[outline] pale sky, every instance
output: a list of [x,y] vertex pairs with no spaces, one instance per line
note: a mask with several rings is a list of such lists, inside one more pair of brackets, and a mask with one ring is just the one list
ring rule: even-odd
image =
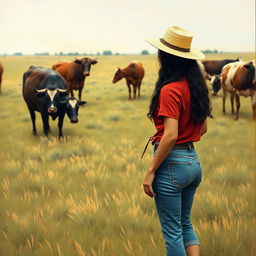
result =
[[131,0],[16,0],[0,0],[0,54],[18,52],[30,54],[37,52],[48,52],[52,54],[56,52],[67,52],[94,53],[106,50],[122,53],[140,53],[143,48],[155,53],[155,49],[143,40],[148,37],[162,37],[166,29],[173,25],[180,26],[191,31],[194,36],[192,46],[201,49],[216,49],[226,51],[255,51],[255,0],[249,0]]

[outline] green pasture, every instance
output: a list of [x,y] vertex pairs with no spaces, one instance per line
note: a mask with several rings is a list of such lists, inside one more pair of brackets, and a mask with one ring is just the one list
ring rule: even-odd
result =
[[[145,171],[152,157],[152,146],[141,161],[140,156],[147,140],[154,132],[153,124],[146,117],[149,102],[157,75],[158,66],[156,56],[128,56],[98,56],[98,65],[92,66],[91,75],[86,80],[82,99],[88,102],[85,106],[80,108],[78,124],[72,124],[65,118],[63,130],[64,139],[58,140],[57,122],[50,121],[51,133],[47,139],[43,135],[41,117],[37,113],[37,122],[38,136],[33,136],[30,116],[22,97],[22,75],[30,65],[49,66],[62,59],[58,56],[44,56],[0,57],[4,67],[2,90],[0,99],[0,256],[9,256],[161,256],[165,255],[165,247],[153,200],[143,194],[142,183]],[[240,120],[234,121],[230,111],[230,101],[226,100],[227,116],[222,115],[222,92],[216,97],[211,97],[214,119],[209,121],[208,133],[195,145],[200,155],[203,172],[203,181],[196,194],[193,210],[192,221],[201,243],[202,256],[247,256],[254,255],[256,222],[255,217],[255,123],[252,119],[251,98],[241,98]],[[124,79],[113,86],[112,80],[116,67],[125,67],[131,60],[137,60],[143,63],[145,70],[140,99],[128,100],[128,91]],[[230,53],[230,54],[208,55],[208,59],[216,59],[241,57],[245,60],[253,59],[253,53]],[[70,60],[74,57],[63,57]]]

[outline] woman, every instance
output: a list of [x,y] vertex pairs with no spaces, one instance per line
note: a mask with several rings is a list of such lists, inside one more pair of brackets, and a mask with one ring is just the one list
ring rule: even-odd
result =
[[147,40],[150,44],[159,49],[158,54],[160,67],[158,79],[156,83],[149,108],[148,117],[153,120],[157,131],[152,138],[154,146],[154,158],[150,164],[143,183],[145,193],[149,196],[154,198],[164,237],[168,256],[199,256],[200,252],[198,239],[190,222],[190,216],[194,195],[197,188],[201,181],[201,169],[197,153],[194,148],[193,142],[199,141],[201,136],[207,131],[206,117],[211,117],[211,108],[205,81],[203,78],[196,60],[204,58],[203,53],[196,49],[191,47],[192,37],[191,33],[179,27],[170,27],[166,32],[163,38],[155,40],[151,38]]

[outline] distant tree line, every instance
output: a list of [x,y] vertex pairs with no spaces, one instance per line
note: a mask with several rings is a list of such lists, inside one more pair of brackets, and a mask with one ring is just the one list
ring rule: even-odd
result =
[[223,53],[223,51],[219,51],[216,49],[212,50],[208,49],[201,51],[206,54],[214,54]]
[[33,55],[40,56],[47,56],[51,55],[47,52],[42,52],[40,53],[36,53]]
[[[113,52],[110,50],[105,50],[101,52],[91,53],[72,52],[57,52],[53,54],[51,54],[48,52],[37,52],[33,54],[29,54],[29,55],[42,56],[48,56],[52,55],[57,56],[96,56],[94,55],[98,56],[102,55],[103,56],[122,55],[131,55],[126,53]],[[17,56],[21,56],[25,55],[21,52],[15,52],[12,54],[8,54],[6,53],[0,54],[0,56],[12,56],[10,55]],[[143,50],[139,53],[142,55],[148,55],[151,53],[147,50]],[[216,50],[210,51],[212,50],[205,50],[204,53],[218,53],[218,51]],[[134,54],[136,54],[135,52]]]
[[142,50],[141,55],[149,55],[150,54],[149,51],[145,50]]
[[73,52],[69,52],[67,53],[61,52],[53,54],[56,56],[72,56],[87,55],[92,55],[90,54],[85,53]]

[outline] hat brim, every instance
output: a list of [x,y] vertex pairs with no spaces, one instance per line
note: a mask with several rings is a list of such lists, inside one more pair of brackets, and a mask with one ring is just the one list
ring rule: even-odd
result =
[[197,60],[204,59],[205,57],[205,55],[199,50],[195,48],[191,48],[189,52],[184,52],[172,49],[169,47],[163,44],[160,40],[161,39],[152,39],[147,38],[146,41],[154,47],[168,53],[184,58]]

